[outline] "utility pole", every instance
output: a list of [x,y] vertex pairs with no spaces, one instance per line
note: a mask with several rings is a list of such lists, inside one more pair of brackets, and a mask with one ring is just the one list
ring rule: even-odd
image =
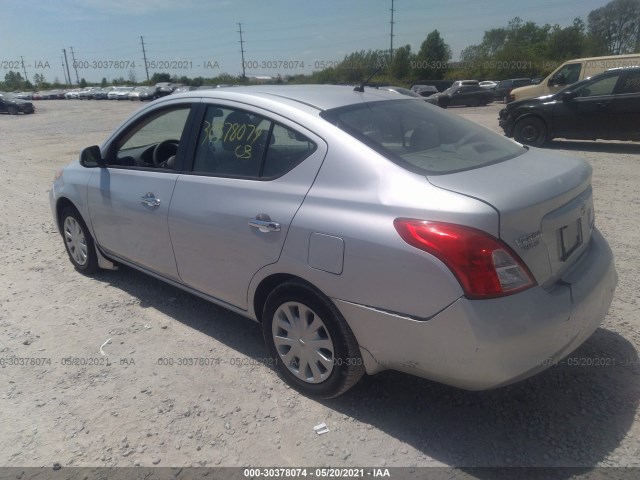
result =
[[61,63],[63,71],[64,81],[65,79],[65,84],[71,85],[71,83],[68,78],[65,69],[64,59],[65,58],[61,57]]
[[391,28],[390,37],[390,62],[394,61],[393,60],[393,53],[394,23],[394,0],[391,0],[391,19],[390,24]]
[[66,51],[66,49],[63,49],[64,57],[65,62],[66,66],[67,75],[69,80],[69,84],[71,87],[72,83],[69,69],[67,56]]
[[21,56],[21,64],[23,68],[23,70],[25,77],[25,81],[28,81],[26,70],[24,63],[23,56]]
[[74,54],[73,47],[70,47],[71,53],[72,54],[73,66],[75,70],[77,81],[78,84],[80,84],[80,82],[77,69],[77,65]]
[[144,61],[146,73],[147,81],[149,81],[150,80],[149,75],[147,62],[146,55],[145,47],[144,43],[143,36],[140,36],[143,54]]
[[242,78],[243,82],[246,81],[245,69],[244,50],[243,45],[244,43],[242,35],[242,23],[238,23],[239,27],[240,40],[239,42],[241,47],[242,67]]

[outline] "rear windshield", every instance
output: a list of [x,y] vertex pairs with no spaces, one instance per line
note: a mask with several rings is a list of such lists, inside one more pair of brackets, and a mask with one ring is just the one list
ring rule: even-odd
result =
[[359,104],[325,111],[320,115],[328,121],[401,166],[416,173],[432,175],[452,173],[476,168],[513,158],[525,152],[525,148],[514,142],[472,122],[432,105],[428,105],[424,100],[407,98],[406,100],[393,100]]

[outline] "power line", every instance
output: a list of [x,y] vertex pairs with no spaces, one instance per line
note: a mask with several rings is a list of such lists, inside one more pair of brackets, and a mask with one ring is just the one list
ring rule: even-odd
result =
[[240,41],[239,41],[241,48],[242,68],[242,78],[243,82],[246,81],[245,69],[244,50],[243,45],[244,43],[242,35],[242,23],[238,23],[239,29]]

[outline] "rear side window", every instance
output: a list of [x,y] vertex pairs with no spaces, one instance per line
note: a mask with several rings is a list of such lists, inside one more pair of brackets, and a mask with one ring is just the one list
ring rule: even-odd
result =
[[472,122],[429,105],[420,100],[407,99],[383,101],[361,104],[326,111],[321,114],[323,118],[350,134],[357,139],[406,169],[422,174],[435,175],[468,170],[510,159],[523,153],[527,150],[520,145]]
[[314,152],[316,148],[316,144],[300,133],[276,123],[264,117],[241,110],[208,106],[200,131],[195,156],[193,169],[194,173],[245,178],[276,178],[286,173]]
[[587,97],[608,95],[612,95],[619,78],[619,75],[613,75],[586,84],[577,90],[578,97]]
[[640,72],[631,72],[626,75],[621,86],[620,91],[621,94],[640,93]]

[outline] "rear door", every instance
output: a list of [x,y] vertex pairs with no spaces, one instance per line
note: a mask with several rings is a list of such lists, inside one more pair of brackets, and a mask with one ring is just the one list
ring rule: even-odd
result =
[[610,117],[615,88],[620,78],[619,72],[583,84],[575,90],[577,98],[565,100],[560,99],[556,102],[553,113],[554,135],[559,137],[595,139],[600,138],[610,138],[612,134],[610,122]]
[[247,310],[248,287],[251,279],[262,267],[278,261],[290,225],[313,182],[328,149],[323,140],[298,125],[271,113],[254,109],[240,108],[229,102],[216,104],[204,105],[191,172],[180,176],[177,180],[169,214],[169,227],[180,277],[185,284],[231,305]]
[[636,140],[640,139],[640,70],[626,72],[616,90],[616,94],[612,97],[610,107],[610,130],[612,134],[611,138],[622,140]]

